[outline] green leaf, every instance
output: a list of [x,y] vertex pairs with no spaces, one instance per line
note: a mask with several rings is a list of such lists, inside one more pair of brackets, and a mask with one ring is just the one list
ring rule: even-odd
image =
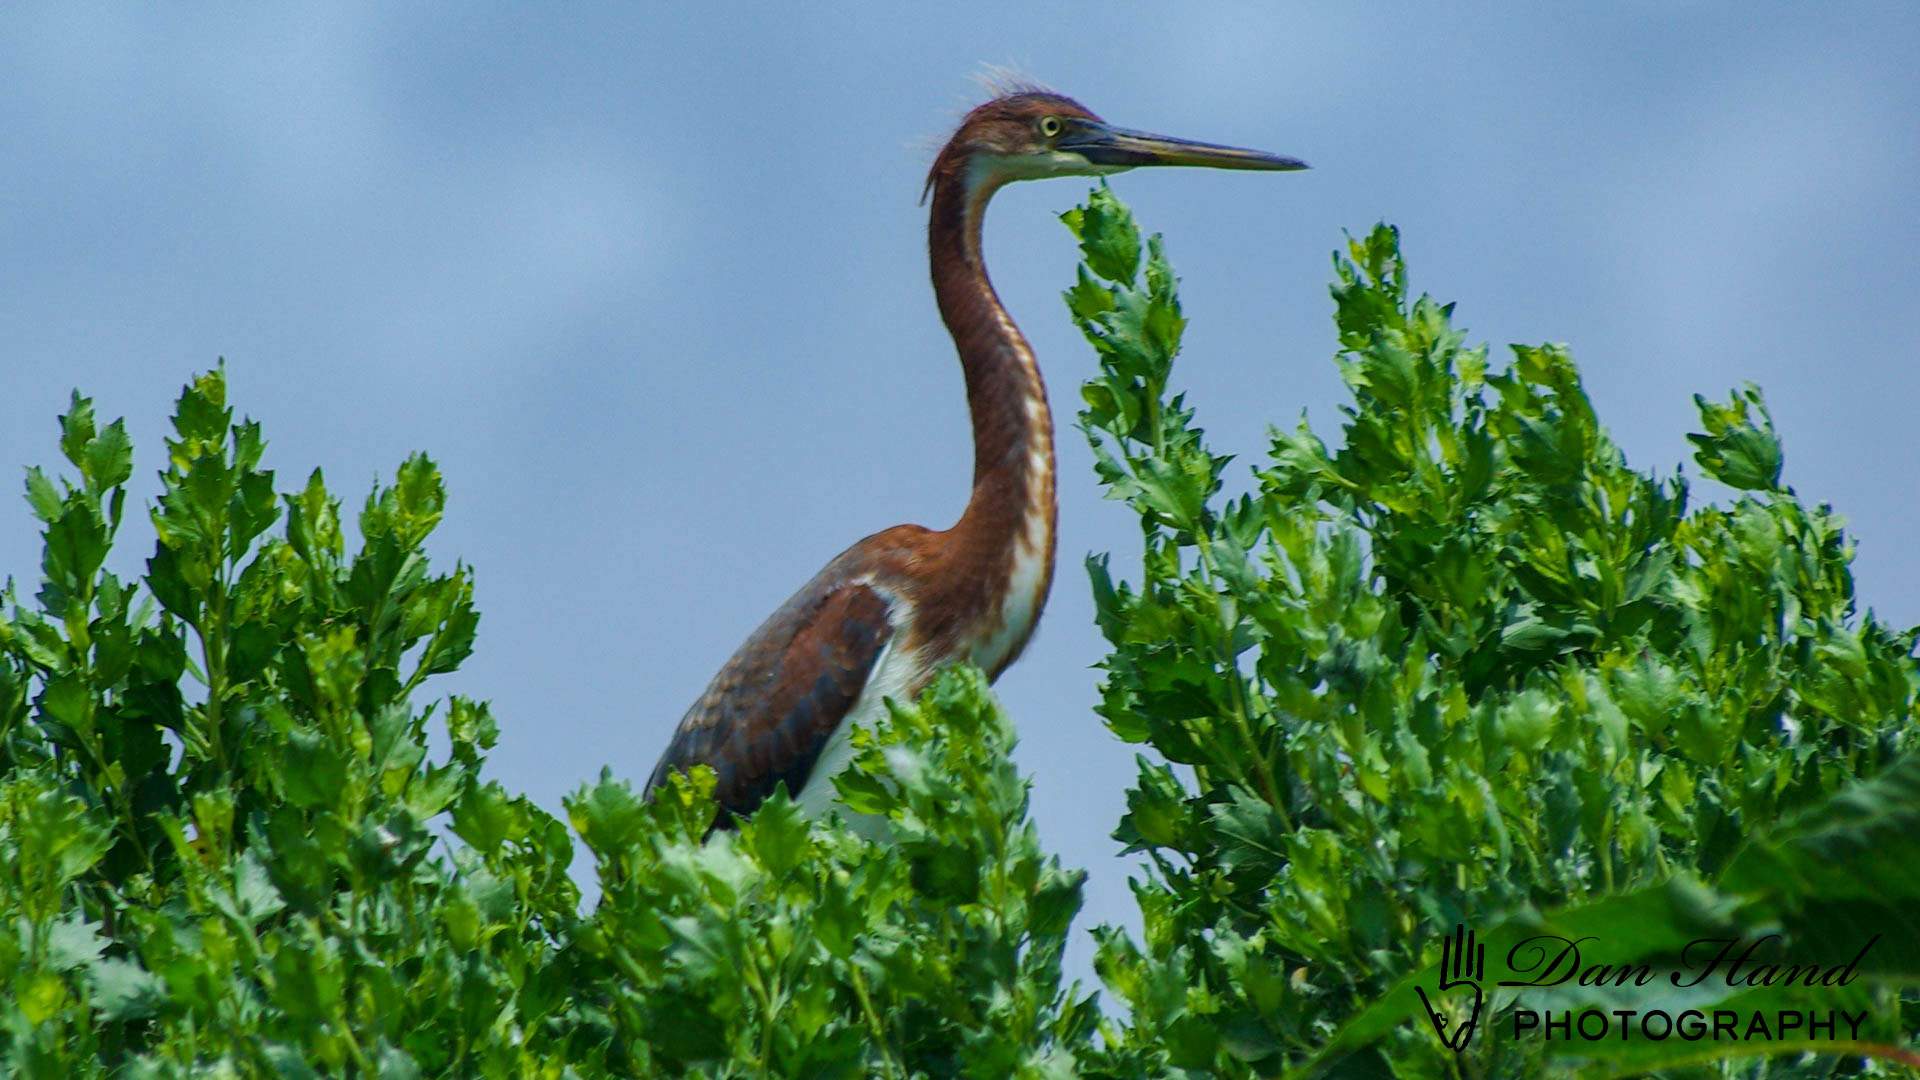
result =
[[77,462],[92,491],[101,493],[125,483],[132,475],[132,443],[126,432],[123,420],[116,419],[86,445],[82,459]]
[[1062,219],[1078,238],[1087,267],[1093,274],[1115,284],[1131,285],[1137,276],[1141,254],[1139,234],[1129,210],[1103,185],[1091,193],[1086,204],[1063,214]]
[[743,838],[750,846],[754,856],[769,873],[777,878],[794,872],[811,853],[808,843],[808,826],[799,809],[787,795],[783,787],[758,808],[750,824],[743,832]]
[[135,963],[117,958],[106,958],[92,964],[88,973],[91,1003],[101,1020],[108,1022],[145,1019],[157,1015],[165,1000],[166,986],[160,979]]
[[344,983],[344,975],[337,945],[332,939],[319,936],[315,928],[308,927],[304,949],[290,944],[273,957],[274,1001],[294,1019],[323,1021],[333,1017],[341,1006]]
[[1742,391],[1733,392],[1726,404],[1712,403],[1698,394],[1694,399],[1707,432],[1688,435],[1688,439],[1696,445],[1695,459],[1709,475],[1734,488],[1746,490],[1778,490],[1783,464],[1783,454],[1768,412],[1758,389],[1750,385]]
[[1229,870],[1258,876],[1272,874],[1287,861],[1287,828],[1271,806],[1243,788],[1235,787],[1228,790],[1229,801],[1212,806],[1212,817],[1221,839],[1220,855],[1224,866]]
[[26,473],[26,496],[36,518],[50,524],[58,520],[61,515],[63,500],[53,483],[39,467],[30,467]]
[[83,915],[77,912],[50,923],[45,943],[47,963],[57,971],[71,971],[96,963],[109,942],[100,934],[101,924],[86,921]]
[[[639,841],[643,824],[647,819],[646,807],[627,782],[613,779],[611,772],[603,769],[599,782],[590,787],[583,787],[567,800],[567,810],[572,826],[592,850],[603,853],[619,851]],[[461,817],[456,810],[456,828]],[[476,844],[485,849],[488,845]]]

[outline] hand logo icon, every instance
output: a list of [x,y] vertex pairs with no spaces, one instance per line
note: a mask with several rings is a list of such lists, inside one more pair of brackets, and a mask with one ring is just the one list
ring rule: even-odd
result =
[[[1424,988],[1416,987],[1440,1041],[1457,1054],[1463,1052],[1476,1028],[1485,1000],[1483,988],[1485,946],[1477,943],[1474,932],[1466,930],[1463,924],[1457,924],[1454,933],[1443,941],[1438,986],[1434,996],[1430,996]],[[1470,992],[1470,1004],[1463,1021],[1449,1031],[1456,1007],[1449,1008],[1449,991],[1461,987]],[[1455,1000],[1464,1002],[1469,1000],[1466,994],[1450,995]]]

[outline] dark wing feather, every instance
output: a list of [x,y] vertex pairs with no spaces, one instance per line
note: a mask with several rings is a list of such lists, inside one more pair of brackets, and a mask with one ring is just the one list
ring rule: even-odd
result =
[[705,763],[716,771],[718,804],[732,816],[749,814],[784,781],[791,796],[799,793],[827,741],[857,701],[876,662],[893,633],[887,599],[868,585],[839,582],[823,574],[774,613],[731,657],[682,720],[647,785],[649,793],[672,773]]

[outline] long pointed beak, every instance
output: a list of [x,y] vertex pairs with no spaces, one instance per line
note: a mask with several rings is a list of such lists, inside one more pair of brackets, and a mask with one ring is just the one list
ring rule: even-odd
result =
[[1080,121],[1059,140],[1057,149],[1078,154],[1093,164],[1122,167],[1151,166],[1192,166],[1243,170],[1294,171],[1310,168],[1305,162],[1298,159],[1254,150],[1190,140],[1119,128],[1092,121]]

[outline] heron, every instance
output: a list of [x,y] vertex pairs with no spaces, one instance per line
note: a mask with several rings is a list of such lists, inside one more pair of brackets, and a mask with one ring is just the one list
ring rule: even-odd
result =
[[912,700],[944,664],[970,661],[992,680],[1017,659],[1034,631],[1053,579],[1057,515],[1052,413],[1035,354],[994,290],[982,258],[982,224],[989,198],[1009,182],[1067,176],[1102,176],[1145,165],[1288,171],[1308,167],[1296,158],[1115,127],[1069,97],[1036,87],[1016,85],[969,111],[931,165],[921,197],[929,205],[928,244],[933,292],[963,369],[975,451],[971,495],[956,524],[944,531],[903,524],[863,538],[834,558],[747,637],[688,710],[647,783],[649,794],[675,773],[704,763],[715,772],[720,826],[750,813],[781,786],[810,818],[827,814],[836,799],[832,780],[855,756],[850,732],[880,715],[887,699]]

